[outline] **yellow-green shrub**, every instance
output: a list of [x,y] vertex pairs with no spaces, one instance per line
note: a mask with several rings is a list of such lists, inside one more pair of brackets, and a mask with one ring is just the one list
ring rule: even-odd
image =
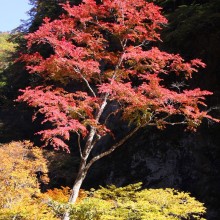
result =
[[169,220],[198,219],[202,220],[205,210],[203,204],[197,201],[187,193],[179,192],[173,189],[147,189],[141,190],[141,183],[140,183],[122,187],[109,186],[106,188],[102,188],[96,191],[92,191],[88,192],[88,197],[73,205],[71,209],[71,219],[76,220]]

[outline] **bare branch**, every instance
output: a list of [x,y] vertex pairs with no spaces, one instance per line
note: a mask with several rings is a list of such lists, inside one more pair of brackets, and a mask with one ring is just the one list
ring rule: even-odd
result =
[[179,92],[180,93],[182,87],[188,86],[183,82],[175,82],[171,84],[171,88],[176,88]]
[[80,156],[83,160],[82,147],[81,149],[80,137],[80,133],[76,132],[76,133],[78,137],[77,140],[78,138],[78,146],[80,154]]
[[187,124],[187,121],[182,121],[178,122],[166,122],[167,125],[172,125],[172,126],[176,125]]
[[97,142],[101,139],[101,136],[100,135],[96,133],[96,136],[93,141],[92,145],[95,146]]
[[91,87],[87,79],[81,74],[82,79],[84,80],[87,86],[93,95],[95,98],[96,96],[96,95],[94,91]]
[[75,67],[74,69],[82,78],[86,84],[89,90],[90,90],[94,97],[96,97],[96,95],[94,91],[90,85],[88,81],[83,75],[78,67]]
[[119,109],[116,110],[111,112],[106,116],[106,118],[104,124],[108,123],[107,122],[110,117],[110,116],[115,115],[121,110]]
[[136,46],[133,47],[136,48],[148,45],[150,42],[146,40],[145,39],[142,43]]
[[220,110],[220,106],[212,106],[214,107],[210,107],[207,111],[207,113],[211,112],[213,110],[218,110],[219,111]]
[[142,127],[140,126],[138,126],[122,139],[119,142],[114,145],[108,150],[104,152],[99,155],[92,158],[86,166],[86,170],[88,170],[91,166],[93,163],[102,158],[110,154],[117,148],[122,145],[132,136]]
[[[127,39],[125,39],[124,42],[121,42],[120,40],[123,50],[123,52],[119,59],[118,63],[115,68],[113,76],[112,75],[112,80],[116,78],[116,76],[117,72],[121,65],[124,59],[125,50],[124,52],[124,50],[127,44]],[[112,82],[113,81],[109,82],[112,83]]]
[[91,127],[91,129],[89,133],[88,138],[86,142],[85,147],[83,151],[83,154],[82,154],[85,161],[87,160],[91,151],[93,147],[93,144],[92,144],[94,137],[96,133],[96,129],[95,127]]

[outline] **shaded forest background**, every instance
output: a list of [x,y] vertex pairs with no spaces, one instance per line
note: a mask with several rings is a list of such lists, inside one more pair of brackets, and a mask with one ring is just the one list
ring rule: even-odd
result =
[[[142,130],[119,150],[96,164],[90,172],[84,184],[84,188],[97,187],[98,185],[115,184],[119,186],[142,181],[144,187],[159,188],[170,187],[190,192],[199,200],[205,203],[208,210],[207,219],[219,219],[220,213],[220,192],[219,188],[220,182],[220,126],[205,122],[199,130],[195,133],[184,132],[181,126],[175,128],[171,127],[164,131],[159,131],[147,128]],[[214,92],[213,96],[208,99],[208,106],[213,109],[214,117],[220,117],[220,64],[220,0],[153,0],[163,8],[163,12],[169,20],[169,25],[164,28],[162,35],[163,42],[159,46],[170,53],[180,53],[185,59],[200,58],[207,64],[207,68],[199,73],[190,81],[189,88],[200,87]],[[18,90],[27,86],[41,84],[41,79],[36,75],[29,75],[26,71],[23,63],[16,63],[12,62],[19,56],[21,51],[25,51],[25,41],[22,36],[28,32],[34,32],[41,24],[45,16],[55,19],[63,12],[59,4],[66,0],[29,0],[33,7],[29,13],[31,18],[12,33],[1,33],[0,38],[0,142],[4,143],[14,140],[30,139],[40,146],[39,137],[33,135],[41,126],[39,121],[32,123],[31,117],[33,110],[23,104],[19,104],[12,101],[18,96]],[[49,172],[51,181],[48,187],[58,187],[62,185],[70,185],[75,174],[71,172],[73,166],[77,168],[78,161],[77,154],[73,149],[70,155],[59,152],[48,151],[47,156],[50,162]],[[126,126],[122,124],[115,128],[119,132],[125,130]],[[49,48],[37,48],[46,54],[51,52]],[[71,0],[70,4],[79,4],[79,0]]]

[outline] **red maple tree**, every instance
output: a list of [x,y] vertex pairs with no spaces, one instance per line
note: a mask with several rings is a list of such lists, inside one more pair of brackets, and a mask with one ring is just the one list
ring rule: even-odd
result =
[[[68,3],[61,5],[66,12],[57,20],[51,21],[46,17],[43,24],[36,32],[26,35],[27,45],[31,52],[32,45],[44,44],[49,45],[53,51],[47,58],[37,52],[22,55],[21,59],[28,63],[27,68],[31,73],[38,74],[46,80],[66,85],[71,83],[72,88],[67,90],[53,86],[39,86],[35,88],[29,87],[22,91],[22,95],[18,97],[18,101],[26,101],[28,105],[38,108],[37,112],[44,115],[43,123],[50,122],[52,125],[50,129],[46,129],[39,132],[42,136],[42,140],[51,145],[56,149],[62,148],[69,152],[68,142],[70,138],[70,132],[78,135],[78,144],[81,160],[78,174],[73,187],[73,192],[69,201],[74,203],[78,195],[79,190],[88,170],[94,162],[111,153],[141,128],[151,125],[164,129],[167,125],[186,124],[188,129],[195,130],[200,124],[203,118],[218,121],[210,116],[207,112],[198,107],[207,106],[204,102],[205,96],[213,94],[208,91],[202,91],[198,88],[191,90],[187,90],[176,84],[168,85],[165,79],[168,75],[185,76],[185,80],[191,78],[193,72],[197,72],[198,67],[205,67],[204,63],[197,59],[186,62],[180,55],[163,52],[156,47],[152,47],[153,42],[160,41],[160,36],[158,32],[167,21],[161,14],[161,9],[157,6],[144,0],[104,0],[100,1],[90,0],[84,0],[79,6],[72,6]],[[124,137],[116,141],[110,148],[93,157],[90,153],[106,134],[113,135],[108,122],[116,117],[118,121],[119,115],[121,119],[129,122],[130,130]],[[84,146],[80,145],[80,139],[84,139]]]

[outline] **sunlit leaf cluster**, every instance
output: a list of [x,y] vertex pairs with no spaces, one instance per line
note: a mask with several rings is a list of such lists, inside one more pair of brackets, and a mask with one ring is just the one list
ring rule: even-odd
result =
[[[44,203],[42,199],[42,195],[40,191],[40,182],[46,184],[49,180],[47,176],[47,165],[45,160],[41,149],[33,146],[30,142],[26,141],[27,142],[13,142],[0,146],[0,162],[1,160],[0,169],[0,220],[12,219],[33,220],[51,220],[56,219],[53,213],[48,206]],[[37,178],[37,174],[40,174],[39,179]]]

